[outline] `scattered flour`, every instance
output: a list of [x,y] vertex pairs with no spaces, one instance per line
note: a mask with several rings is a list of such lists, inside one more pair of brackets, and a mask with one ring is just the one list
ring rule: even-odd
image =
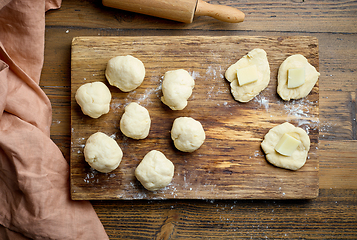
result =
[[[157,95],[157,94],[162,88],[162,84],[160,84],[154,89],[150,88],[145,91],[144,95],[143,95],[138,99],[135,101],[139,104],[144,105],[142,106],[148,105],[146,104],[151,102],[147,101],[146,101],[151,94],[153,94],[153,93]],[[147,102],[144,104],[141,103],[144,102],[145,101]]]
[[309,134],[310,129],[313,130],[317,129],[319,125],[319,121],[318,116],[313,113],[310,112],[310,109],[315,103],[306,99],[301,99],[299,100],[293,100],[287,103],[283,103],[283,108],[285,112],[287,115],[287,120],[288,122],[291,118],[298,121],[298,126],[302,128]]
[[52,121],[52,124],[60,124],[62,122],[59,120],[55,120],[57,121]]
[[99,179],[97,177],[96,179],[97,172],[93,169],[91,168],[89,173],[87,173],[84,179],[84,182],[87,183],[99,183]]
[[115,110],[119,109],[122,105],[121,103],[112,101],[110,107],[111,109]]
[[255,102],[259,103],[260,108],[261,107],[263,106],[267,112],[269,109],[269,100],[263,96],[259,95],[257,95],[254,99]]
[[199,72],[194,71],[191,73],[190,74],[195,81],[197,77],[201,77],[200,76]]
[[253,155],[254,156],[250,156],[249,159],[251,159],[252,157],[256,157],[254,158],[259,157],[264,157],[264,153],[263,155],[259,150],[256,150]]
[[222,72],[222,67],[220,66],[218,66],[218,69],[216,69],[211,65],[209,66],[208,67],[206,71],[206,76],[211,76],[213,79],[214,80],[218,78],[224,78],[223,73],[222,75],[223,70]]

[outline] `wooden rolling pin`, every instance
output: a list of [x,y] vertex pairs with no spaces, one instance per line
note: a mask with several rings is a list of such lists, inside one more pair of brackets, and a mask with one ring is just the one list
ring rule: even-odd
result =
[[192,23],[194,15],[201,16],[209,16],[225,22],[236,23],[244,21],[245,14],[239,10],[228,6],[218,5],[213,5],[203,1],[204,0],[102,0],[103,5],[109,7],[125,10],[158,17],[172,20],[187,23]]

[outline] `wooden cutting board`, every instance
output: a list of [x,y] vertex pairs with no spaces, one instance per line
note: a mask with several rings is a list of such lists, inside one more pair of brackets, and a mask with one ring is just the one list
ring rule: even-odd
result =
[[[204,36],[149,36],[145,37],[75,37],[72,42],[71,83],[71,148],[70,167],[71,191],[72,199],[78,200],[91,199],[216,199],[306,199],[318,197],[318,127],[319,123],[318,114],[319,96],[317,84],[306,98],[287,102],[280,99],[276,92],[278,67],[288,56],[298,53],[304,55],[313,66],[319,69],[318,40],[312,37],[251,37],[229,36],[218,37]],[[307,131],[312,142],[307,162],[299,171],[292,171],[274,167],[267,162],[261,149],[260,144],[265,134],[273,127],[287,121]],[[230,86],[223,76],[226,69],[254,48],[263,48],[267,53],[271,71],[270,85],[249,103],[240,103],[234,100],[230,92]],[[124,154],[120,167],[110,173],[104,174],[91,169],[84,160],[83,149],[87,138],[98,130],[116,139]],[[134,170],[146,153],[153,149],[161,151],[175,164],[175,172],[173,180],[169,186],[156,192],[150,192],[144,189],[134,176]],[[141,60],[146,68],[146,76],[142,85],[132,92],[124,93],[108,84],[104,75],[107,62],[113,56],[132,54]],[[195,86],[187,107],[181,111],[173,111],[160,102],[162,77],[166,71],[179,68],[187,69],[195,80]],[[82,113],[74,98],[76,91],[81,84],[96,81],[105,82],[112,93],[111,112],[97,119],[92,119]],[[176,150],[170,138],[170,131],[174,118],[188,116],[200,121],[206,131],[206,140],[202,147],[192,153],[184,153]],[[131,102],[136,102],[148,109],[152,122],[149,136],[144,140],[134,140],[126,137],[120,132],[119,123],[125,106]]]

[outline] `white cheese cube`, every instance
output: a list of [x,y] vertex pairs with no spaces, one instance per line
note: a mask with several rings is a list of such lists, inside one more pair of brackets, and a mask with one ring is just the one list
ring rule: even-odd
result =
[[291,156],[293,153],[301,143],[301,141],[295,138],[287,133],[285,133],[281,138],[275,147],[275,150],[282,155],[287,156]]
[[303,68],[298,68],[294,69],[288,69],[288,88],[296,88],[304,84],[305,82],[305,69]]
[[258,80],[258,71],[256,65],[251,65],[244,68],[238,69],[237,71],[238,85],[241,86],[254,82]]

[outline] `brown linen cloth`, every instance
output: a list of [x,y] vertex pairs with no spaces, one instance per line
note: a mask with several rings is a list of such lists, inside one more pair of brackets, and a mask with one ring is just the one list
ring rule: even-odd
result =
[[50,139],[50,127],[52,120],[51,103],[39,86],[40,76],[43,64],[44,52],[45,10],[59,8],[61,0],[0,0],[0,225],[0,239],[87,239],[103,240],[109,238],[89,201],[74,201],[70,200],[69,177],[69,165],[59,149]]

